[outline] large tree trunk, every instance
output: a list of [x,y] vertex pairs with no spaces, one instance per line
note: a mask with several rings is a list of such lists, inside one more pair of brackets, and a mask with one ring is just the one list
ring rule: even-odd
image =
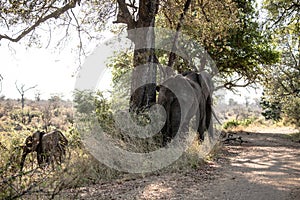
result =
[[[134,111],[138,113],[144,109],[148,108],[156,102],[156,74],[157,70],[156,63],[158,63],[156,58],[155,53],[153,48],[140,48],[139,44],[140,45],[146,44],[147,47],[153,47],[155,42],[154,29],[150,28],[147,32],[142,31],[142,34],[135,38],[140,40],[138,41],[135,40],[134,61],[134,66],[135,68],[133,72],[132,79],[131,91],[130,106],[130,111]],[[146,28],[142,30],[147,30]]]
[[[157,58],[156,60],[155,52],[153,48],[155,43],[155,36],[153,28],[149,27],[155,27],[155,16],[158,10],[158,0],[140,0],[139,3],[138,12],[136,17],[132,16],[128,9],[128,5],[126,5],[125,0],[118,0],[119,9],[116,23],[126,23],[129,32],[128,37],[135,45],[134,54],[134,58],[133,62],[135,69],[132,75],[131,91],[130,106],[130,111],[139,112],[155,104],[156,100],[156,93],[155,89],[156,85],[156,67],[155,63],[158,63]],[[136,28],[145,28],[141,30]]]

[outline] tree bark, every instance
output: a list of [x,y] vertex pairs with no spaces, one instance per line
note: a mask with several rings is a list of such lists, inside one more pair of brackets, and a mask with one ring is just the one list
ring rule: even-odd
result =
[[[155,36],[154,29],[149,27],[155,27],[155,17],[157,13],[158,9],[158,0],[140,0],[138,10],[137,16],[133,16],[133,14],[129,12],[128,7],[124,0],[118,0],[119,9],[116,23],[123,23],[127,24],[128,38],[135,44],[133,65],[135,69],[133,70],[131,88],[130,111],[138,113],[149,107],[154,104],[155,104],[156,100],[156,64],[158,61],[155,55],[154,44],[155,46]],[[144,28],[142,30],[137,28]]]

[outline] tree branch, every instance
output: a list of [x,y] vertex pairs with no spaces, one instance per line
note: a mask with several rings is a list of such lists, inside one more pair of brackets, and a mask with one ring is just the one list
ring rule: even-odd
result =
[[73,8],[77,6],[76,5],[77,2],[79,6],[80,0],[71,0],[69,3],[64,6],[45,16],[38,19],[32,26],[27,28],[21,32],[18,36],[14,38],[9,36],[5,34],[4,35],[0,35],[0,42],[2,39],[6,39],[13,42],[17,42],[19,41],[29,33],[34,30],[41,24],[46,21],[52,18],[58,18],[60,15]]
[[176,54],[175,53],[177,49],[176,45],[177,39],[178,41],[179,32],[181,28],[186,14],[191,4],[191,0],[186,0],[183,11],[180,16],[178,24],[177,23],[176,33],[173,40],[173,44],[171,52],[169,56],[168,67],[172,67],[176,58]]
[[[297,3],[293,3],[287,8],[282,8],[284,9],[283,13],[280,13],[282,14],[278,17],[276,21],[275,20],[274,18],[273,21],[275,21],[272,25],[271,27],[273,27],[279,24],[283,19],[287,18],[287,15],[288,17],[291,13],[295,11],[296,8],[297,10],[299,5]],[[276,8],[281,8],[281,6],[279,5],[275,5],[278,7]]]
[[16,88],[21,95],[22,95],[22,93],[18,86],[17,85],[17,81],[15,81],[15,84]]
[[[82,41],[81,32],[80,25],[78,20],[75,15],[73,11],[71,9],[71,13],[74,18],[77,25],[76,28],[78,33],[79,43],[79,59],[81,55],[82,52],[84,56],[85,54],[86,56],[86,54],[84,50]],[[81,65],[81,60],[79,60],[79,61]]]
[[225,83],[222,85],[217,86],[215,87],[215,91],[220,90],[218,89],[225,88],[231,90],[234,88],[237,88],[246,87],[250,85],[255,83],[255,79],[256,79],[255,77],[250,80],[251,79],[247,79],[245,83],[238,84],[238,81],[242,80],[243,78],[242,74],[241,76],[237,78],[234,80],[229,80]]
[[38,85],[34,85],[34,86],[28,88],[23,91],[25,92],[32,89],[36,88]]
[[129,29],[133,29],[135,27],[135,23],[133,19],[133,17],[130,13],[129,11],[126,3],[125,0],[117,0],[119,7],[117,16],[117,20],[112,23],[123,23],[127,24],[128,28]]
[[206,18],[204,19],[208,22],[210,22],[210,19],[209,19],[205,10],[205,8],[208,4],[208,3],[207,1],[204,5],[203,1],[201,1],[201,6],[200,7],[204,17]]

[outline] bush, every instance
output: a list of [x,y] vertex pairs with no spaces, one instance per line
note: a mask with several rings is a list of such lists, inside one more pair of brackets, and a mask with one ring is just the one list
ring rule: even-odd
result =
[[292,141],[296,142],[300,142],[300,132],[296,132],[298,133],[293,133],[288,135],[288,136]]
[[254,117],[253,119],[249,119],[237,120],[231,120],[224,123],[223,128],[225,129],[234,128],[239,126],[243,126],[246,127],[253,123],[255,121]]
[[237,127],[239,124],[238,120],[231,120],[226,122],[225,122],[223,126],[224,129],[232,128],[233,127]]

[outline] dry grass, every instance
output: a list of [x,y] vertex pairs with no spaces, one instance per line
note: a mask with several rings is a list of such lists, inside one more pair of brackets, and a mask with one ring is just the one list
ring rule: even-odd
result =
[[[92,156],[83,146],[81,140],[80,135],[73,125],[74,120],[72,107],[65,103],[57,104],[49,106],[49,102],[30,102],[22,113],[18,101],[8,100],[0,101],[0,195],[0,199],[9,199],[17,197],[47,199],[55,196],[59,198],[59,194],[63,189],[70,188],[75,188],[126,177],[131,175],[110,168],[101,163]],[[21,151],[20,145],[22,145],[26,137],[38,129],[44,129],[46,124],[48,131],[58,128],[65,134],[69,141],[68,158],[61,166],[57,166],[53,171],[50,166],[43,169],[38,168],[36,161],[36,156],[34,153],[26,157],[23,173],[20,173],[19,165],[20,161]],[[163,169],[152,173],[159,173],[184,171],[196,168],[206,163],[200,153],[201,145],[197,142],[193,142],[193,145],[185,152],[181,156],[178,160],[171,165]],[[148,152],[159,148],[160,137],[146,141],[144,140],[133,140],[128,137],[126,138],[114,127],[110,127],[112,139],[116,140],[119,146],[130,151],[139,152]],[[133,175],[135,176],[145,176],[149,174]]]

